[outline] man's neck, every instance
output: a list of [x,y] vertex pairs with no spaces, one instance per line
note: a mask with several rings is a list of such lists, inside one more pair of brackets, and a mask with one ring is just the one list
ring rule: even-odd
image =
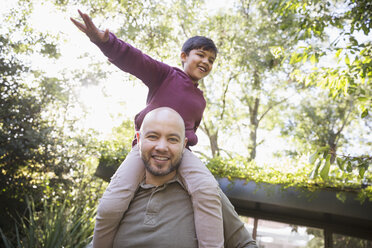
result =
[[161,176],[155,176],[150,173],[146,170],[145,173],[145,180],[146,184],[150,184],[158,187],[159,186],[163,185],[167,182],[174,178],[176,175],[176,171],[174,171],[168,174],[169,175]]

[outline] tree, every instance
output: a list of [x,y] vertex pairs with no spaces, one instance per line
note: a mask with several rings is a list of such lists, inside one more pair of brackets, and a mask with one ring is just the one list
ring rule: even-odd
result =
[[[316,85],[329,91],[331,97],[337,100],[350,98],[354,99],[353,103],[359,107],[359,111],[362,118],[367,118],[370,109],[372,105],[372,86],[371,73],[372,63],[371,57],[372,45],[370,39],[363,39],[363,35],[367,36],[370,32],[371,28],[371,4],[367,1],[310,1],[312,2],[294,0],[285,3],[279,1],[274,11],[282,15],[285,14],[296,14],[301,21],[301,26],[304,31],[298,34],[298,39],[302,39],[306,42],[289,56],[291,65],[310,62],[312,66],[303,66],[294,70],[292,75],[294,79],[308,86]],[[349,156],[340,156],[336,160],[341,170],[344,170],[344,163],[348,164],[348,168],[357,167],[361,178],[367,170],[372,159],[369,155],[353,156]],[[325,44],[332,28],[333,33],[338,33],[337,37],[326,45]],[[328,151],[324,151],[325,158],[337,156],[329,146]],[[318,151],[313,157],[317,157]],[[349,173],[353,169],[348,169]],[[342,10],[337,12],[336,9]]]
[[[90,182],[82,173],[86,173],[88,161],[87,156],[95,152],[88,133],[80,132],[74,125],[74,120],[69,119],[65,116],[71,103],[70,89],[63,78],[49,77],[42,71],[34,67],[30,60],[33,54],[40,54],[52,60],[57,59],[59,55],[55,37],[35,30],[28,23],[28,18],[34,7],[27,1],[18,1],[15,7],[1,17],[2,29],[0,33],[0,155],[0,185],[2,189],[0,193],[1,215],[0,228],[7,233],[13,233],[13,218],[21,217],[27,206],[26,197],[34,199],[38,211],[40,207],[41,199],[57,205],[68,197],[67,203],[82,201],[89,199],[88,204],[91,208],[97,200],[99,193],[94,182]],[[88,190],[87,185],[92,189],[92,194],[82,194],[82,189]],[[79,135],[72,132],[73,128]]]
[[[247,146],[249,155],[247,160],[252,160],[256,158],[257,148],[263,141],[259,141],[258,131],[262,126],[263,120],[268,117],[270,113],[274,112],[276,107],[286,101],[287,96],[281,93],[289,90],[293,86],[288,79],[288,74],[285,66],[280,65],[280,56],[276,52],[277,48],[282,47],[290,48],[297,41],[292,38],[293,33],[297,31],[298,27],[292,24],[293,20],[293,16],[278,17],[272,10],[272,2],[260,1],[240,1],[237,5],[236,11],[229,24],[229,33],[224,30],[218,34],[224,36],[232,35],[226,39],[229,43],[231,47],[225,55],[227,58],[226,62],[231,71],[224,71],[224,73],[230,73],[230,84],[239,85],[239,89],[235,89],[232,94],[235,99],[230,107],[234,107],[234,113],[240,115],[235,118],[238,122],[238,126],[241,133],[242,140],[249,140]],[[245,135],[248,130],[249,136]]]
[[[372,63],[371,59],[372,45],[370,39],[363,39],[363,35],[368,36],[371,30],[371,2],[355,0],[349,1],[311,1],[311,2],[295,0],[276,4],[275,12],[282,14],[296,14],[301,21],[301,28],[305,31],[298,34],[298,38],[304,38],[313,42],[307,46],[299,47],[297,51],[290,56],[292,64],[310,60],[314,66],[311,70],[306,70],[294,71],[294,76],[309,85],[316,85],[330,90],[333,97],[340,98],[349,95],[355,96],[356,102],[360,107],[361,114],[362,118],[368,115],[368,109],[372,107],[371,89]],[[320,43],[315,44],[314,40],[324,41],[330,32],[331,28],[338,33],[337,37],[326,46]],[[333,64],[317,63],[326,60],[330,56],[335,56],[337,65]],[[342,11],[334,11],[337,9]],[[318,12],[314,15],[314,11]]]
[[332,164],[335,160],[338,148],[347,141],[344,136],[344,131],[356,117],[355,110],[352,99],[347,99],[335,101],[322,93],[323,92],[316,94],[316,89],[310,89],[312,96],[306,95],[304,99],[297,105],[292,106],[289,110],[290,111],[289,116],[285,117],[284,126],[282,130],[282,134],[296,141],[293,146],[295,149],[294,154],[301,154],[316,150],[319,147],[328,147],[332,152],[330,157],[330,161]]
[[[0,34],[0,70],[1,74],[0,83],[0,113],[1,117],[0,134],[1,149],[0,158],[0,182],[2,190],[0,194],[2,207],[2,219],[1,227],[6,226],[9,221],[8,211],[14,214],[14,210],[22,209],[22,203],[27,195],[34,195],[40,197],[43,191],[43,187],[38,187],[37,179],[34,175],[39,172],[47,172],[50,168],[40,166],[51,161],[56,158],[50,155],[55,142],[52,138],[52,133],[53,129],[48,121],[42,118],[42,109],[47,103],[44,98],[39,98],[34,92],[35,88],[27,86],[23,81],[29,70],[17,57],[17,53],[27,52],[29,47],[35,40],[35,35],[30,36],[30,41],[24,43],[11,41],[9,34]],[[21,4],[21,9],[14,12],[14,16],[20,17],[15,24],[24,27],[26,21],[25,17],[30,10]],[[15,27],[10,26],[9,30]]]

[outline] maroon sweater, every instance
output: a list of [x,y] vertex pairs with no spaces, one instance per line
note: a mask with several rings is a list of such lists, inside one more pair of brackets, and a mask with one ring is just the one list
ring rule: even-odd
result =
[[[141,80],[149,89],[145,108],[135,116],[135,130],[139,130],[146,114],[153,109],[160,107],[169,107],[177,111],[182,117],[185,123],[186,133],[188,140],[187,146],[197,145],[198,139],[195,133],[201,121],[206,102],[204,98],[203,93],[192,81],[186,73],[179,69],[168,65],[153,59],[139,50],[117,38],[114,34],[110,33],[109,40],[102,44],[96,44],[109,59],[110,62],[114,64],[122,70],[135,76]],[[132,143],[134,146],[137,142],[135,138]]]

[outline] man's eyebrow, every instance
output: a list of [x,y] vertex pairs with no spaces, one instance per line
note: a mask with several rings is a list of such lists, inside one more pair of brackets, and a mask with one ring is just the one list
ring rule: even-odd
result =
[[181,138],[181,136],[177,133],[172,133],[167,136],[175,136],[179,138]]
[[158,134],[156,131],[150,130],[144,133],[145,135],[154,134]]

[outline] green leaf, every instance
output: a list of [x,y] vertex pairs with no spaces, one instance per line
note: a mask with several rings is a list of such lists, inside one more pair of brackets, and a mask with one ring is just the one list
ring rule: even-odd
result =
[[364,167],[360,167],[359,170],[359,177],[362,178],[363,178],[366,170]]
[[299,61],[299,57],[301,59],[299,55],[298,53],[293,53],[292,55],[289,63],[292,64],[294,64],[298,62]]
[[347,54],[345,58],[345,63],[348,65],[350,65],[350,60]]
[[322,160],[320,160],[317,164],[312,172],[311,171],[310,178],[311,178],[313,179],[317,177],[318,175],[318,171],[320,166],[322,162]]
[[318,150],[316,152],[312,154],[309,158],[309,162],[310,164],[314,164],[316,160],[317,160],[319,155]]
[[317,59],[315,54],[312,54],[311,58],[310,56],[310,61],[312,65],[313,65],[317,63]]
[[358,99],[357,97],[358,101],[365,102],[369,100],[369,98],[367,97],[361,96],[363,97],[358,97]]
[[338,199],[342,202],[344,203],[346,200],[346,196],[345,192],[338,192],[336,195],[337,199]]
[[344,49],[338,49],[335,55],[337,58],[338,58],[340,54],[343,50]]
[[305,63],[307,61],[308,55],[309,54],[305,53],[302,59],[302,63]]
[[337,157],[336,161],[338,166],[341,171],[345,170],[344,169],[344,165],[346,161],[341,159],[342,158]]
[[330,164],[331,154],[328,154],[326,158],[326,161],[320,173],[321,178],[324,180],[326,180],[328,177],[329,172],[330,168]]
[[361,118],[365,118],[368,114],[368,109],[366,109],[362,112],[361,117]]
[[347,169],[346,167],[347,172],[350,172],[348,173],[352,172],[352,166],[351,161],[348,161],[347,164]]

